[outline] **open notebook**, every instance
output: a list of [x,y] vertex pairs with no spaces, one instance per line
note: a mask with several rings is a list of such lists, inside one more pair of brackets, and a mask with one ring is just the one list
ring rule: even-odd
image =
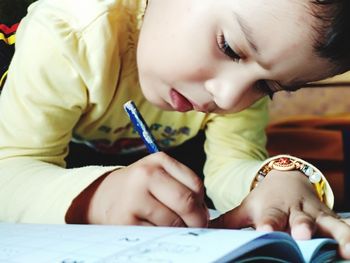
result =
[[281,232],[263,233],[250,230],[232,230],[158,227],[122,226],[83,225],[52,225],[0,223],[0,262],[9,262],[13,263],[24,262],[51,262],[68,263],[113,262],[123,263],[148,262],[152,263],[181,262],[256,262],[259,258],[265,262],[326,262],[335,258],[336,254],[336,241],[329,239],[315,239],[308,241],[296,242],[287,234]]

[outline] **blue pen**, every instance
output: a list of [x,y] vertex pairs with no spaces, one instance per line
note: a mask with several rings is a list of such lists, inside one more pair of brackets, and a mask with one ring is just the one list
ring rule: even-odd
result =
[[124,109],[129,116],[130,119],[139,135],[145,144],[149,152],[152,153],[159,152],[159,149],[154,138],[149,129],[143,118],[133,101],[129,101],[124,104]]

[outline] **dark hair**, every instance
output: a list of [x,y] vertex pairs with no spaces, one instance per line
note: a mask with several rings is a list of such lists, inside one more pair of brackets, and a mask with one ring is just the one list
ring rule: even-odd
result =
[[313,11],[313,15],[322,21],[322,23],[316,23],[315,29],[316,28],[318,37],[315,42],[315,51],[322,57],[328,59],[333,63],[335,67],[333,70],[336,75],[350,70],[350,0],[313,0],[311,2],[314,6]]

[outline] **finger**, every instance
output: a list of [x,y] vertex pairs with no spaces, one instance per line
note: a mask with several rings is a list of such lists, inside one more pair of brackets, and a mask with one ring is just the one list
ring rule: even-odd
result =
[[292,237],[298,240],[306,240],[311,239],[315,231],[315,220],[313,217],[306,213],[301,210],[300,207],[295,207],[290,209],[289,226],[290,224],[291,233]]
[[118,222],[115,222],[111,221],[106,224],[110,224],[115,225],[115,224],[122,225],[131,225],[148,226],[155,226],[155,225],[148,221],[141,218],[141,217],[129,214],[123,217],[118,218]]
[[250,218],[242,206],[239,206],[225,213],[214,219],[209,222],[209,227],[212,228],[229,228],[234,229],[239,228],[250,227],[252,223],[251,222]]
[[321,235],[326,237],[330,237],[336,239],[339,244],[339,252],[342,258],[346,259],[350,259],[350,226],[343,221],[333,215],[327,214],[322,212],[316,219],[317,229],[317,233]]
[[148,195],[145,199],[146,206],[141,207],[139,211],[137,211],[137,215],[143,220],[155,226],[165,226],[182,227],[186,226],[182,218],[162,203],[160,202],[151,195]]
[[189,168],[183,164],[179,162],[173,158],[162,152],[151,155],[154,161],[161,164],[161,165],[170,175],[196,193],[204,197],[204,188],[202,180]]
[[208,210],[204,202],[204,198],[200,195],[197,194],[187,187],[175,179],[164,170],[158,169],[153,175],[149,183],[149,189],[150,193],[164,205],[173,211],[179,216],[180,216],[186,225],[190,227],[207,227],[209,218],[208,215]]
[[286,229],[287,224],[288,220],[288,214],[282,210],[277,208],[269,208],[265,210],[263,214],[258,217],[253,219],[254,221],[254,225],[256,226],[256,230],[261,231],[285,231]]

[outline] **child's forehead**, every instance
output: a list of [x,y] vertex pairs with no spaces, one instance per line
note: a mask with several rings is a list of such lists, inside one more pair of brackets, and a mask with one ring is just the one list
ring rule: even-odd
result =
[[250,44],[255,44],[255,46],[264,45],[264,43],[270,43],[269,39],[276,38],[277,44],[285,40],[299,42],[305,40],[309,40],[314,39],[315,35],[314,29],[315,17],[308,10],[306,6],[300,3],[301,2],[308,2],[305,0],[300,2],[284,0],[271,0],[267,2],[276,2],[277,4],[273,5],[261,4],[256,6],[252,4],[246,4],[234,10],[233,15]]
[[240,4],[233,5],[234,10],[240,13],[247,15],[249,20],[261,20],[270,21],[270,23],[274,23],[287,20],[291,21],[291,25],[304,25],[312,20],[314,21],[315,17],[313,5],[310,0],[271,0],[267,1],[261,0],[253,1],[255,0],[246,0],[242,1],[238,1]]
[[[254,5],[254,0],[245,0],[245,2],[235,8],[234,15],[243,33],[242,38],[246,40],[247,45],[258,51],[258,56],[253,56],[264,69],[279,72],[281,68],[286,68],[293,67],[297,64],[302,62],[320,60],[314,48],[315,40],[318,36],[315,26],[317,19],[311,11],[307,1],[281,0],[260,1],[256,0]],[[318,70],[311,69],[307,70],[297,67],[291,77],[292,78],[296,77],[308,80],[310,75],[314,78],[319,78],[313,72]],[[323,67],[326,62],[322,60],[319,64]],[[295,81],[286,81],[289,83]]]
[[[297,17],[301,19],[309,18],[314,16],[312,10],[312,6],[310,0],[276,0],[262,1],[247,0],[243,1],[238,1],[236,5],[232,5],[233,9],[239,12],[256,15],[249,18],[253,19],[257,17],[262,17],[269,20],[278,20],[284,17],[294,19]],[[302,20],[295,20],[296,24],[304,21]]]

